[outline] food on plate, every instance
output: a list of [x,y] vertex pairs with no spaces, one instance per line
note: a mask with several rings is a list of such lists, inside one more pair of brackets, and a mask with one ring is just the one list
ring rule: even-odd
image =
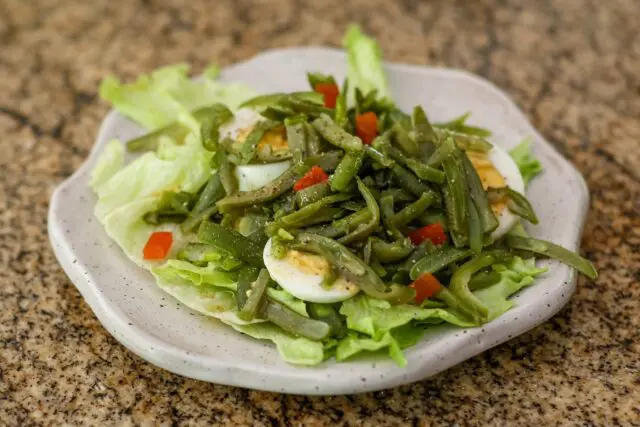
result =
[[[148,132],[123,144],[115,139],[107,145],[93,171],[91,185],[98,197],[95,213],[109,235],[135,263],[151,271],[160,287],[190,308],[216,318],[246,335],[273,341],[286,362],[314,366],[331,357],[341,362],[363,352],[384,352],[401,366],[406,363],[402,350],[416,344],[432,324],[447,323],[461,327],[476,327],[495,319],[514,305],[510,297],[546,271],[536,266],[534,257],[555,258],[592,278],[597,275],[589,261],[557,245],[527,236],[521,221],[538,224],[536,213],[525,195],[525,185],[542,170],[526,141],[509,152],[490,142],[491,132],[468,123],[468,113],[445,123],[432,123],[421,105],[405,112],[393,102],[376,42],[352,26],[345,37],[348,73],[344,81],[314,71],[308,74],[309,85],[291,93],[258,94],[243,85],[219,83],[216,68],[208,69],[200,80],[189,79],[187,66],[167,66],[126,85],[111,77],[103,81],[100,92],[121,113],[142,125]],[[134,158],[125,164],[126,151]]]

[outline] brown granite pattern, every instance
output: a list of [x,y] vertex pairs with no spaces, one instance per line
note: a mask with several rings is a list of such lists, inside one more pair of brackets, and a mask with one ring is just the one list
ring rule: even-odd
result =
[[[640,425],[640,29],[640,2],[636,0],[513,1],[509,0],[448,1],[265,1],[233,0],[174,2],[168,1],[52,1],[0,0],[0,425],[121,424],[240,425]],[[251,391],[189,380],[155,368],[122,348],[102,327],[57,264],[48,245],[45,219],[51,190],[79,166],[89,151],[107,106],[95,96],[99,80],[110,72],[128,79],[166,63],[186,60],[200,70],[210,60],[225,65],[273,47],[307,44],[338,45],[347,22],[356,20],[379,38],[388,60],[464,68],[485,76],[509,93],[534,123],[584,174],[592,191],[592,204],[583,241],[583,252],[599,266],[601,276],[594,282],[581,279],[577,293],[562,313],[536,329],[429,380],[383,392],[341,397],[303,397]]]

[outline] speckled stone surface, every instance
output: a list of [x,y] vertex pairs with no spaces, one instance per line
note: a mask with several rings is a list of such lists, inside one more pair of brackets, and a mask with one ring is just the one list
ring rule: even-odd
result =
[[[640,29],[640,3],[636,0],[537,2],[495,0],[438,2],[386,1],[318,2],[224,0],[177,2],[42,1],[0,0],[0,425],[158,425],[529,425],[640,425]],[[210,60],[225,66],[268,48],[308,44],[338,45],[347,22],[356,21],[378,37],[388,60],[468,69],[488,78],[512,96],[536,127],[584,173],[593,197],[582,245],[583,251],[601,270],[596,282],[580,279],[577,293],[565,309],[542,326],[431,379],[384,392],[332,398],[288,396],[203,383],[164,372],[128,352],[103,329],[54,259],[46,234],[46,215],[51,191],[80,165],[93,143],[99,123],[109,108],[95,96],[100,78],[112,73],[128,79],[166,63],[187,61],[200,71]]]

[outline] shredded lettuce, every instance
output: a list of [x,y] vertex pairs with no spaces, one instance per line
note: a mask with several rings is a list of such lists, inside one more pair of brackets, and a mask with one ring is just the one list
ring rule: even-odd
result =
[[509,153],[517,165],[526,185],[543,170],[542,165],[539,160],[536,159],[531,149],[531,139],[525,139],[516,147],[509,151]]
[[218,69],[211,67],[207,69],[200,80],[191,80],[189,76],[189,66],[184,63],[160,68],[147,75],[141,75],[134,83],[126,84],[122,83],[116,78],[112,76],[106,77],[101,83],[99,93],[103,99],[110,102],[117,111],[137,122],[149,130],[153,130],[190,115],[189,113],[198,108],[216,103],[223,103],[233,110],[246,100],[254,96],[255,92],[251,89],[239,84],[221,84],[215,80],[218,74]]
[[347,52],[347,62],[348,70],[347,75],[349,82],[349,101],[353,102],[356,87],[361,90],[365,95],[373,90],[377,90],[378,98],[391,98],[391,95],[387,80],[386,74],[383,68],[382,55],[380,47],[374,39],[361,32],[360,28],[356,25],[350,25],[343,40],[343,45]]

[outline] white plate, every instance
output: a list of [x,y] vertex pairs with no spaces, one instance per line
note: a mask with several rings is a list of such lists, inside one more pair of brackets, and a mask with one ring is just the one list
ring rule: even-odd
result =
[[[107,141],[115,137],[127,140],[142,133],[142,129],[113,110],[102,123],[97,141],[86,163],[56,190],[52,198],[49,215],[49,234],[55,253],[64,269],[107,330],[126,347],[153,364],[178,374],[206,381],[264,390],[303,394],[343,394],[383,389],[424,379],[535,327],[559,311],[575,290],[576,273],[562,263],[548,262],[549,271],[516,296],[517,306],[499,318],[481,327],[467,330],[444,326],[433,328],[421,343],[406,351],[408,366],[402,369],[389,360],[368,358],[341,363],[330,360],[315,368],[291,366],[282,361],[273,345],[237,333],[212,319],[196,314],[167,295],[156,286],[150,274],[129,261],[115,243],[108,238],[93,214],[96,198],[88,186],[90,172]],[[587,188],[580,174],[537,133],[512,101],[492,84],[467,72],[387,63],[386,68],[394,98],[402,109],[409,110],[416,104],[423,105],[433,121],[444,121],[471,110],[471,122],[494,131],[492,141],[505,148],[510,149],[527,136],[534,138],[534,152],[544,165],[544,173],[534,180],[527,193],[540,219],[540,226],[528,228],[535,237],[547,239],[573,250],[577,250],[588,204]],[[323,48],[294,48],[267,51],[245,62],[226,68],[222,73],[222,80],[244,83],[261,92],[307,90],[306,71],[316,71],[332,74],[341,79],[345,74],[345,54],[341,51]]]

